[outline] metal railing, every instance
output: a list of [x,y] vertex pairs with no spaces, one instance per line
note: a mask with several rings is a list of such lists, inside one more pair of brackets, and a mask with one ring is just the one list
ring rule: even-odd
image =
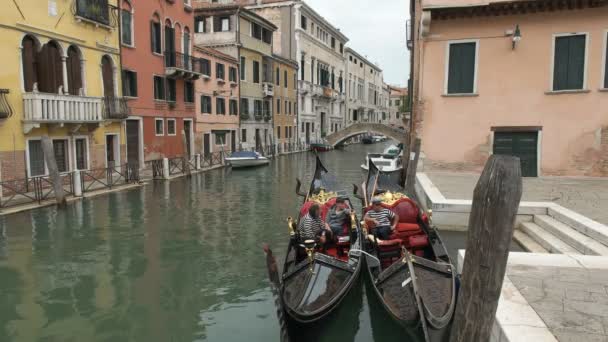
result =
[[165,68],[173,68],[196,73],[202,73],[203,70],[201,62],[198,58],[195,58],[190,55],[187,55],[179,52],[171,51],[165,51]]
[[81,188],[83,193],[104,189],[111,189],[118,185],[123,185],[139,181],[139,172],[133,169],[133,165],[125,164],[124,165],[95,169],[75,171],[76,172],[80,172],[81,184]]
[[[0,208],[4,208],[35,203],[39,204],[44,201],[55,197],[54,184],[52,180],[47,176],[39,176],[30,178],[2,181],[0,183]],[[74,195],[73,178],[72,172],[60,175],[60,178],[65,195]]]
[[181,157],[177,157],[173,158],[169,158],[169,174],[172,175],[181,174],[185,173],[185,162],[186,162],[185,158]]
[[93,22],[112,27],[116,27],[117,21],[116,6],[109,5],[108,0],[75,0],[72,7],[73,15],[79,18],[85,19]]
[[106,119],[115,119],[122,120],[127,118],[130,114],[130,109],[125,98],[120,97],[116,97],[106,96],[104,100],[103,112]]
[[202,154],[201,157],[201,167],[204,168],[211,167],[219,165],[224,165],[225,161],[224,160],[225,151],[220,151],[218,152],[211,152],[206,154]]

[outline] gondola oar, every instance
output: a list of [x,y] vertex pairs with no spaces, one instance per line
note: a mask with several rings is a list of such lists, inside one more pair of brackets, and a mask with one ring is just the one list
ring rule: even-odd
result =
[[287,324],[285,317],[285,311],[281,295],[280,294],[281,283],[278,269],[278,265],[272,251],[266,243],[263,247],[264,252],[266,256],[266,263],[271,287],[271,291],[273,296],[280,328],[280,342],[290,342]]
[[299,196],[306,198],[307,196],[307,194],[302,192],[301,189],[301,180],[298,178],[296,178],[296,194]]
[[[403,249],[404,259],[406,260],[410,273],[410,281],[411,281],[415,299],[416,299],[418,311],[420,316],[420,320],[424,336],[426,342],[430,342],[430,339],[426,319],[424,312],[424,308],[422,304],[422,301],[419,295],[418,288],[417,279],[412,261],[412,257],[405,247]],[[404,283],[404,288],[407,284],[407,279]]]

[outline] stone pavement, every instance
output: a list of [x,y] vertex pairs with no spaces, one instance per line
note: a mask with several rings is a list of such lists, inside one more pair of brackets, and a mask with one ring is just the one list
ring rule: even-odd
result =
[[[524,178],[522,201],[553,202],[608,226],[608,178],[545,177],[542,178]],[[480,174],[437,172],[425,172],[429,178],[447,199],[472,199],[473,191]]]
[[513,265],[508,267],[507,276],[542,320],[559,342],[608,342],[608,273],[607,269],[570,268],[541,266]]

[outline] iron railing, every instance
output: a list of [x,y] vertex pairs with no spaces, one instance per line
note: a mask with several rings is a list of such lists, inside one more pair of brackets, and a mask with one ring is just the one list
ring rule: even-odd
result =
[[219,152],[212,152],[205,154],[201,155],[201,166],[202,168],[206,168],[224,164],[224,153],[226,152],[221,151]]
[[73,15],[80,18],[111,27],[116,27],[118,20],[117,15],[118,17],[117,8],[114,6],[109,4],[107,0],[74,0],[72,8]]
[[177,157],[175,158],[170,158],[169,161],[169,173],[170,175],[181,174],[185,173],[185,158],[181,157]]
[[81,188],[83,193],[105,189],[111,189],[118,185],[123,185],[139,181],[139,172],[133,169],[134,166],[129,164],[125,164],[123,165],[104,168],[76,171],[74,172],[80,172],[81,180]]
[[187,55],[179,52],[171,51],[165,51],[165,68],[173,68],[192,72],[201,73],[203,70],[201,62],[198,58],[195,58],[190,55]]
[[[4,181],[0,182],[0,208],[3,208],[34,203],[40,204],[41,202],[55,197],[54,184],[52,180],[47,176],[41,176],[29,178]],[[73,195],[73,177],[72,173],[60,174],[60,179],[65,195]]]
[[106,96],[103,103],[103,111],[105,119],[111,119],[122,120],[127,119],[130,114],[130,109],[125,98],[120,97]]

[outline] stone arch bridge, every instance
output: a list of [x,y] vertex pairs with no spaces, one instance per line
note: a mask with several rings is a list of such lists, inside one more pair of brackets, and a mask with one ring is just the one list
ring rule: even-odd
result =
[[383,124],[373,123],[355,123],[339,131],[326,136],[325,138],[328,144],[335,147],[340,145],[350,138],[358,135],[370,133],[377,133],[388,137],[400,142],[404,142],[406,139],[406,131],[388,126]]

